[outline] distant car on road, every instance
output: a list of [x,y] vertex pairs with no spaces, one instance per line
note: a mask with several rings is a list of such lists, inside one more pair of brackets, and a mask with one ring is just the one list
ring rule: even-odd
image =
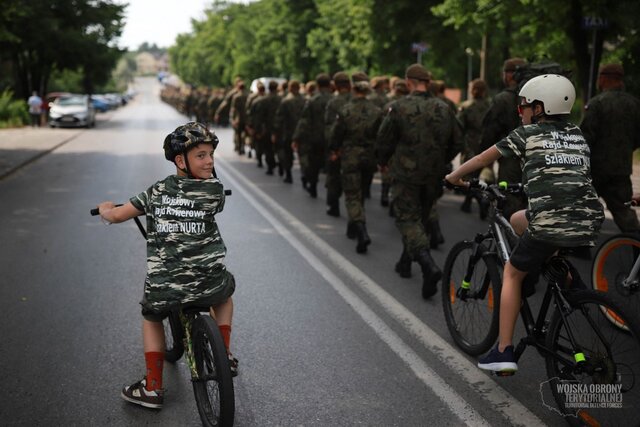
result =
[[49,115],[49,126],[54,127],[91,127],[95,126],[95,109],[88,95],[79,95],[73,94],[71,95],[65,95],[58,97],[55,101],[50,104]]

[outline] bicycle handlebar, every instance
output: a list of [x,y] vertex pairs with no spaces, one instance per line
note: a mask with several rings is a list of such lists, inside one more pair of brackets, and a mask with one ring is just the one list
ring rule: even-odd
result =
[[[94,208],[90,210],[91,217],[92,216],[98,216],[99,214],[99,210],[98,208]],[[232,190],[228,189],[225,189],[224,192],[225,196],[229,196],[232,195]],[[121,204],[119,204],[115,206],[117,207],[123,205]]]
[[504,193],[518,194],[523,192],[523,186],[521,183],[513,184],[507,183],[506,181],[502,181],[497,184],[489,184],[476,178],[467,181],[468,186],[459,186],[451,183],[445,179],[443,183],[446,188],[466,192],[470,190],[480,190],[480,191],[491,195],[495,198],[499,198],[504,196]]

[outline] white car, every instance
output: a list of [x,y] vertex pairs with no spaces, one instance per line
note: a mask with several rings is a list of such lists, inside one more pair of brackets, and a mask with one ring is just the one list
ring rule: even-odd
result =
[[268,93],[268,85],[271,80],[276,81],[279,85],[282,83],[287,81],[287,80],[283,78],[273,77],[260,77],[262,78],[255,79],[251,82],[250,90],[253,94],[254,93],[258,91],[257,88],[258,82],[260,82],[264,85]]
[[95,109],[88,95],[77,95],[73,94],[59,97],[53,102],[49,104],[49,127],[91,127],[95,126]]

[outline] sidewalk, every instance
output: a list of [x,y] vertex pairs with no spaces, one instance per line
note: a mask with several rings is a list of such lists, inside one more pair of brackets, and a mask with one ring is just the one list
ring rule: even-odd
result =
[[[38,128],[33,128],[29,126],[20,128],[0,129],[0,181],[27,164],[32,162],[54,150],[60,146],[70,141],[88,129],[84,128],[52,128],[45,126]],[[98,115],[97,127],[102,122],[108,121],[112,116],[114,112],[109,112]]]
[[0,180],[10,175],[16,170],[25,165],[48,153],[63,144],[74,138],[86,129],[54,129],[46,127],[36,128],[25,127],[21,128],[4,129],[0,130]]

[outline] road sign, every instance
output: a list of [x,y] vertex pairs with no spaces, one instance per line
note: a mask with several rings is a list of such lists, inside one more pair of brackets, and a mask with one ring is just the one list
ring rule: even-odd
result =
[[419,42],[421,43],[412,43],[412,44],[411,48],[412,52],[421,53],[427,52],[429,45],[423,42]]
[[600,17],[583,17],[582,24],[582,29],[604,29],[609,27],[609,23],[607,19]]

